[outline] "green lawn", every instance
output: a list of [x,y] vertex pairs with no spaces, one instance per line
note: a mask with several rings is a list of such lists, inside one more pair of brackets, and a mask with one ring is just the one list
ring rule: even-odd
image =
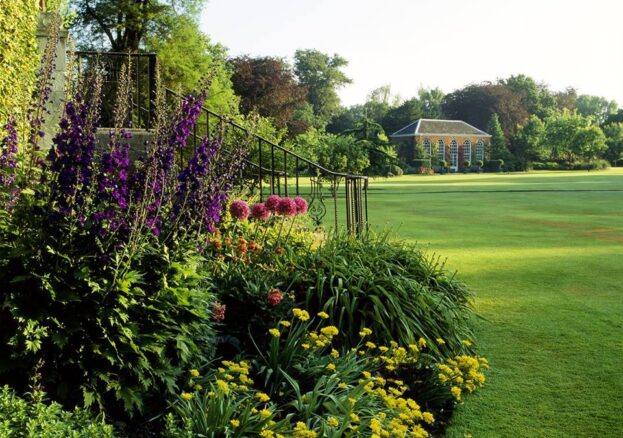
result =
[[545,172],[526,174],[483,175],[409,176],[372,182],[370,192],[370,221],[377,228],[388,227],[397,231],[400,237],[414,241],[448,258],[448,267],[458,270],[460,276],[476,294],[475,307],[482,319],[475,323],[480,353],[489,358],[492,365],[486,388],[468,398],[458,409],[447,432],[449,437],[462,437],[469,432],[475,437],[622,437],[623,430],[623,168],[599,172]]

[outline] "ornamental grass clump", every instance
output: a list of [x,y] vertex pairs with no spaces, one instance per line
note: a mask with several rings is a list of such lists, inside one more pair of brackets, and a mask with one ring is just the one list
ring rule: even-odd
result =
[[[79,90],[68,99],[51,149],[44,159],[30,143],[20,144],[16,155],[12,123],[2,147],[3,200],[17,188],[18,194],[0,209],[0,381],[23,391],[32,367],[42,358],[45,364],[41,371],[49,397],[68,406],[85,405],[102,411],[111,418],[126,418],[163,405],[162,394],[177,392],[178,381],[188,367],[197,361],[206,360],[213,343],[213,323],[225,317],[203,273],[205,260],[197,248],[211,239],[222,215],[234,177],[239,173],[247,147],[244,140],[224,150],[221,138],[203,138],[188,160],[180,161],[181,151],[187,149],[206,92],[186,97],[175,111],[167,111],[161,93],[156,100],[157,114],[155,133],[143,158],[133,163],[129,159],[128,107],[130,100],[129,69],[123,68],[115,109],[115,123],[106,146],[96,144],[102,78],[97,72],[72,89]],[[33,116],[31,129],[38,129],[39,121]]]

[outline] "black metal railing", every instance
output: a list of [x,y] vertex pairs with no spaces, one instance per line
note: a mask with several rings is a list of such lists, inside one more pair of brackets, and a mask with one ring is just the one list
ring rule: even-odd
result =
[[[195,126],[190,142],[195,148],[204,136],[211,137],[215,135],[224,136],[224,146],[226,151],[228,142],[234,141],[241,136],[251,139],[244,170],[239,179],[240,185],[263,200],[270,194],[305,197],[309,203],[309,215],[318,226],[332,222],[335,227],[345,226],[349,232],[359,235],[365,232],[368,226],[368,177],[332,171],[256,133],[230,117],[218,114],[204,106]],[[105,87],[103,99],[102,126],[111,126],[116,84],[123,64],[130,62],[133,87],[131,113],[128,118],[135,129],[152,129],[155,120],[156,74],[156,55],[151,53],[139,54],[76,52],[78,72],[83,72],[89,68],[104,68],[104,79]],[[177,105],[183,96],[165,87],[165,100],[168,105]],[[190,157],[179,156],[181,164]]]

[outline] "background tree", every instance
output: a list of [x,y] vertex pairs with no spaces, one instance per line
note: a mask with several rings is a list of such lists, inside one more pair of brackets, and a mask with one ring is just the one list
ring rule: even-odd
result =
[[182,15],[196,19],[199,12],[206,0],[70,0],[70,5],[77,13],[75,24],[78,41],[81,47],[97,49],[108,49],[119,52],[138,51],[142,46],[146,37],[159,33],[166,29],[170,29]]
[[232,81],[234,90],[240,98],[240,110],[246,114],[255,109],[260,115],[272,119],[277,129],[288,128],[293,135],[305,131],[308,127],[301,124],[294,125],[296,111],[302,106],[305,101],[307,90],[298,83],[291,67],[284,59],[273,57],[264,57],[252,58],[248,56],[242,56],[231,60],[233,71]]
[[518,130],[514,140],[514,151],[516,156],[524,165],[528,162],[547,158],[547,150],[543,142],[545,133],[545,123],[538,117],[532,114],[525,125],[521,126]]
[[238,112],[238,98],[235,94],[230,77],[232,73],[227,63],[227,51],[223,45],[212,43],[207,35],[200,31],[196,22],[188,17],[181,16],[169,27],[156,34],[146,37],[145,46],[147,50],[158,53],[158,60],[161,70],[164,84],[171,89],[185,93],[195,89],[203,77],[210,76],[212,80],[206,102],[207,107],[216,112],[226,114],[234,114]]
[[598,123],[603,123],[607,120],[609,116],[617,113],[618,106],[615,100],[608,100],[603,97],[590,95],[581,95],[577,97],[576,104],[576,108],[579,113],[584,116],[593,116]]
[[592,125],[579,129],[575,134],[570,146],[571,152],[575,155],[584,158],[585,161],[589,161],[595,158],[607,149],[606,138],[602,130],[598,126]]
[[556,101],[557,108],[560,110],[565,110],[572,111],[576,109],[577,91],[572,87],[567,87],[564,91],[553,94]]
[[555,113],[545,119],[546,128],[545,133],[544,140],[550,151],[550,160],[566,159],[568,162],[572,162],[575,154],[572,146],[575,137],[578,132],[589,125],[589,120],[582,116],[564,109],[563,111]]
[[445,95],[441,89],[437,88],[428,89],[421,87],[418,91],[418,99],[421,111],[421,118],[440,119],[444,117],[442,106]]
[[623,123],[613,123],[605,126],[603,129],[606,139],[607,150],[605,152],[605,158],[609,160],[611,163],[616,164],[616,161],[623,158]]
[[498,117],[497,113],[493,113],[487,125],[487,132],[491,135],[490,154],[490,159],[501,159],[506,162],[509,158],[510,153],[507,147],[507,142]]
[[340,111],[340,100],[336,90],[352,82],[341,70],[347,63],[346,59],[336,54],[330,56],[314,49],[308,50],[296,50],[294,58],[294,69],[300,83],[307,88],[307,99],[313,107],[314,112],[325,124]]

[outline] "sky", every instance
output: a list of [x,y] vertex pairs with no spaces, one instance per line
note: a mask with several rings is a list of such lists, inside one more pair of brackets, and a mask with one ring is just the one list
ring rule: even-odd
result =
[[570,86],[576,88],[579,94],[592,94],[614,99],[623,107],[623,0],[337,0],[209,0],[201,16],[201,29],[213,39],[227,47],[230,55],[277,56],[292,60],[295,50],[314,48],[329,54],[337,53],[350,62],[344,70],[353,82],[339,91],[344,106],[363,103],[373,89],[390,84],[392,92],[405,99],[415,96],[420,87],[438,87],[448,93],[472,83],[490,81],[522,73],[548,85],[553,90],[558,91]]

